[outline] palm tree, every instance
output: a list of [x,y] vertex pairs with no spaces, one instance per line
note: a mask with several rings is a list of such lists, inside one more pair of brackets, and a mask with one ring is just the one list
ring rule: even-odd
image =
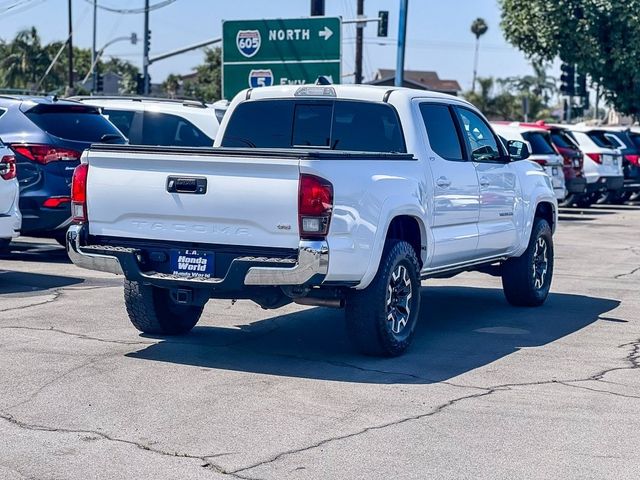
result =
[[483,18],[479,17],[473,21],[471,25],[471,32],[475,35],[476,39],[474,65],[472,87],[472,91],[475,91],[475,87],[477,74],[477,70],[479,50],[479,41],[480,37],[486,33],[488,29],[488,26],[486,22]]
[[50,58],[46,51],[42,47],[40,38],[35,27],[18,33],[13,41],[5,46],[7,55],[0,61],[0,68],[3,74],[3,81],[6,86],[16,88],[33,88],[48,66]]

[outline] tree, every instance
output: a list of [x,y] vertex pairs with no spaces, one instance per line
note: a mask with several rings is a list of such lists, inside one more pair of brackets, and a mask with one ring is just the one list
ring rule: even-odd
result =
[[476,39],[473,74],[472,91],[475,91],[475,87],[477,74],[477,69],[479,53],[479,40],[481,36],[485,34],[488,30],[488,26],[485,20],[479,17],[474,20],[471,25],[471,32],[475,35]]
[[587,74],[604,88],[604,96],[619,112],[636,116],[640,115],[640,22],[640,0],[627,0],[623,2],[616,0],[531,0],[524,2],[517,0],[500,0],[502,11],[501,25],[507,40],[520,49],[530,58],[551,61],[559,56],[563,62],[575,64],[578,71]]
[[211,102],[221,99],[221,48],[207,48],[205,51],[205,63],[195,68],[196,74],[195,79],[184,81],[183,89],[186,96],[197,98],[201,100]]
[[45,72],[50,62],[50,58],[42,47],[40,38],[34,26],[32,28],[21,31],[17,34],[14,40],[3,47],[3,55],[0,64],[2,84],[7,87],[12,88],[33,89]]
[[176,98],[182,83],[182,78],[178,75],[170,74],[162,84],[162,88],[163,90],[169,98]]

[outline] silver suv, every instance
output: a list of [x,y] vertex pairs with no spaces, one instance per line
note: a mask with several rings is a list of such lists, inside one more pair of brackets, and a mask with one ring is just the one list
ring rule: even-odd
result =
[[179,100],[143,97],[111,96],[94,96],[92,97],[73,97],[73,99],[87,104],[99,107],[104,115],[129,139],[130,144],[139,145],[184,146],[212,146],[217,132],[222,114],[212,105],[203,102],[190,100]]

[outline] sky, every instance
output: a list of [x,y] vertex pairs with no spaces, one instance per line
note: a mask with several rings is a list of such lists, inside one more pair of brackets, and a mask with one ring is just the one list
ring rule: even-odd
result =
[[[409,0],[405,69],[435,70],[441,78],[457,80],[465,90],[471,88],[475,39],[469,27],[475,18],[483,17],[490,29],[481,39],[478,76],[505,77],[530,74],[531,68],[525,57],[506,42],[499,27],[500,9],[496,0]],[[168,5],[150,12],[151,56],[220,36],[222,20],[273,18],[294,18],[309,15],[310,0],[176,0]],[[66,39],[68,26],[68,0],[0,0],[0,38],[10,40],[22,29],[36,26],[44,42]],[[385,39],[377,38],[377,26],[373,23],[364,28],[364,80],[372,78],[377,68],[395,68],[399,0],[365,0],[365,16],[377,17],[379,10],[389,10],[389,36]],[[141,40],[143,31],[143,14],[120,14],[98,9],[97,26],[97,49],[116,37],[128,36],[134,31]],[[150,67],[152,81],[159,84],[169,73],[188,74],[205,58],[202,51],[198,50],[157,62]],[[93,0],[72,0],[74,45],[91,48],[93,27]],[[355,25],[343,25],[343,76],[354,72]],[[118,56],[142,66],[142,41],[135,45],[125,42],[115,43],[105,51],[105,56]],[[326,15],[355,19],[356,0],[326,0]],[[142,8],[145,0],[98,0],[98,6],[125,9]],[[556,77],[557,64],[550,73]],[[152,6],[162,0],[149,0]],[[344,77],[346,83],[354,77]]]

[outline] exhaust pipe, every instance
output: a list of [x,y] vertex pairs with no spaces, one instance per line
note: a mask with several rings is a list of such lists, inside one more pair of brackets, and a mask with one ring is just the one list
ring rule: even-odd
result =
[[344,299],[336,298],[328,298],[306,297],[298,297],[293,299],[294,303],[307,306],[315,306],[333,308],[344,308]]

